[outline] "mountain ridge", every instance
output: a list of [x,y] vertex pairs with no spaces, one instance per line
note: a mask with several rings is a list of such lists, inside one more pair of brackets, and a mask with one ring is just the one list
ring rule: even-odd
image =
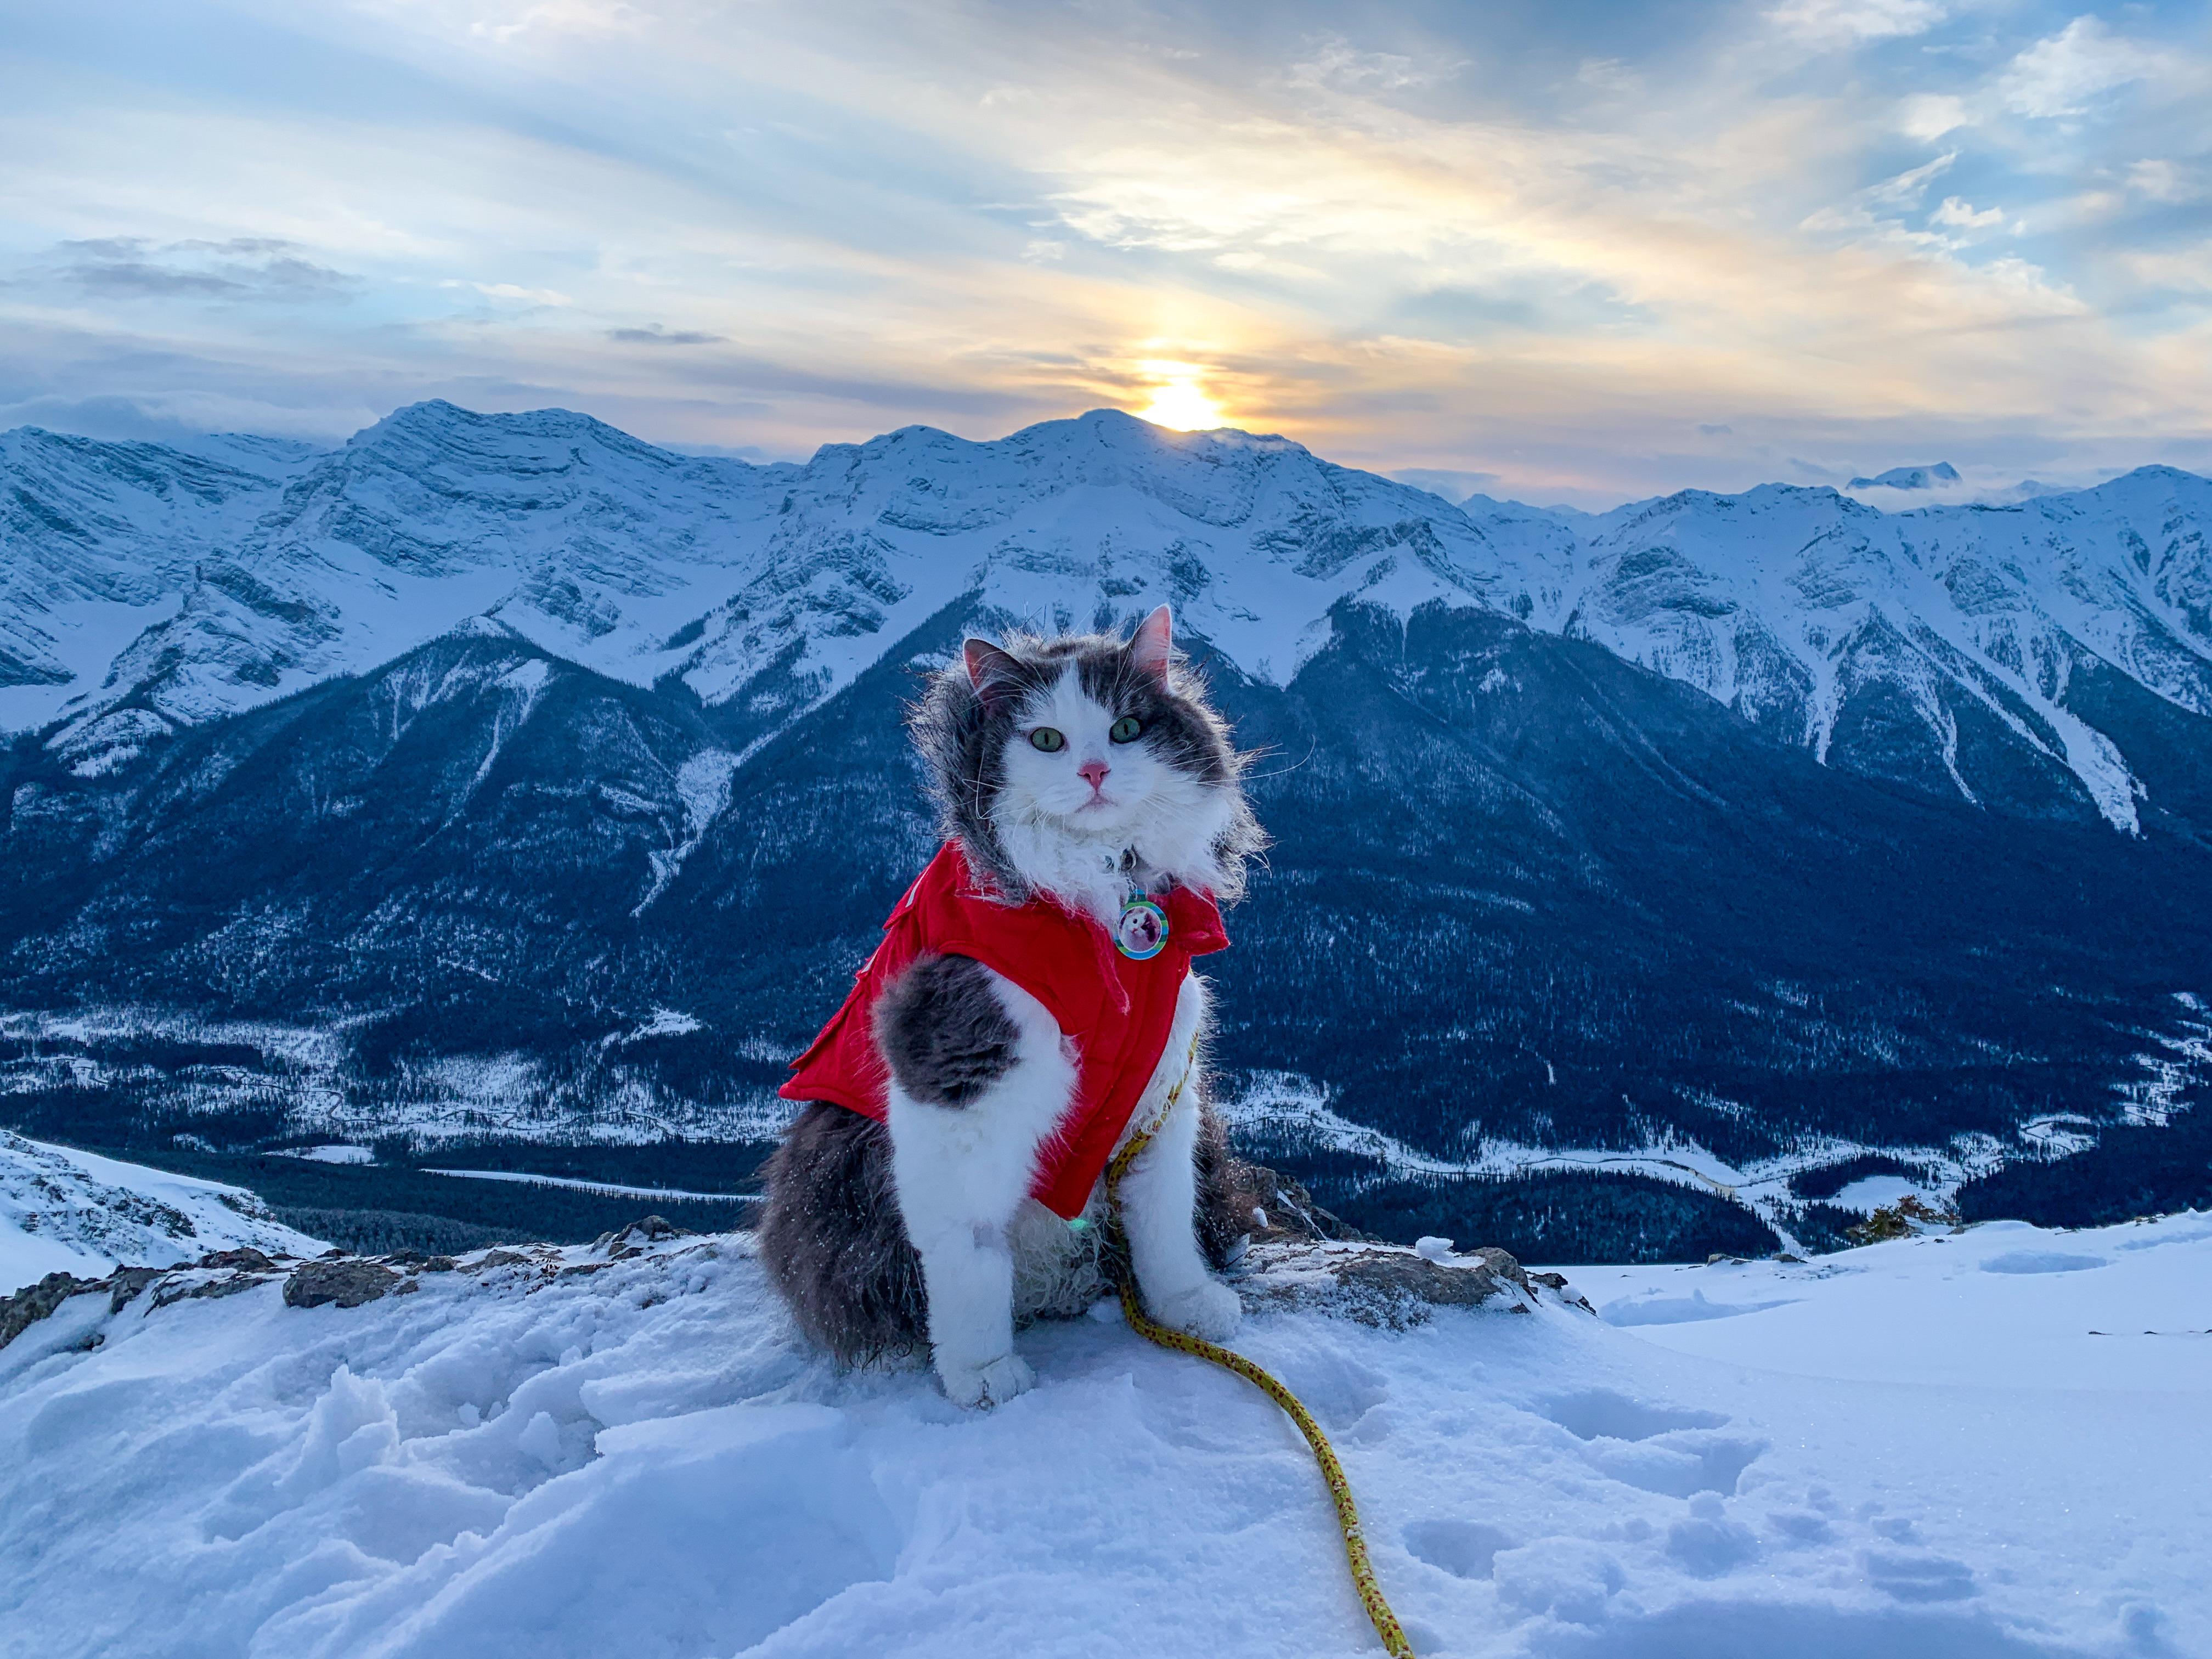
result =
[[[1733,706],[1839,764],[2030,815],[2094,816],[2132,833],[2154,800],[2130,745],[2173,746],[2171,736],[2104,731],[2069,697],[2076,671],[2117,672],[2179,714],[2212,719],[2212,483],[2174,468],[2147,466],[2089,489],[2014,504],[1881,511],[1826,488],[1765,483],[1735,495],[1688,489],[1589,515],[1472,498],[1459,509],[1415,487],[1333,465],[1286,438],[1231,432],[1177,435],[1106,410],[978,443],[919,425],[774,465],[672,453],[572,410],[482,416],[436,399],[402,409],[331,452],[210,440],[258,473],[149,445],[67,444],[79,477],[17,477],[7,536],[17,575],[0,594],[0,641],[21,640],[1,670],[0,726],[64,725],[55,738],[84,764],[111,764],[154,736],[382,661],[476,615],[492,615],[555,653],[641,685],[675,675],[710,703],[738,700],[766,675],[789,714],[846,684],[881,642],[973,585],[1009,616],[1047,627],[1111,624],[1161,599],[1249,673],[1284,683],[1326,637],[1328,605],[1353,592],[1404,615],[1431,599],[1503,610],[1549,631],[1571,631]],[[103,455],[113,460],[111,497],[137,486],[161,507],[67,517]],[[38,613],[50,612],[71,549],[82,644],[66,664]],[[143,623],[91,678],[97,646],[131,628]],[[0,459],[42,445],[19,432],[0,445]]]

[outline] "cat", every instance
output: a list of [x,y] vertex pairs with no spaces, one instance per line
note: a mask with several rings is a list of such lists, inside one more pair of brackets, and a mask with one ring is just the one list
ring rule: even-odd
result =
[[[784,1093],[807,1103],[769,1161],[758,1247],[803,1333],[848,1364],[927,1347],[947,1396],[963,1407],[1002,1404],[1033,1385],[1032,1370],[1012,1350],[1017,1322],[1084,1311],[1119,1271],[1131,1271],[1149,1313],[1169,1327],[1215,1340],[1234,1334],[1242,1315],[1237,1293],[1214,1278],[1244,1229],[1225,1206],[1226,1140],[1207,1100],[1203,1061],[1210,994],[1188,956],[1225,944],[1215,906],[1243,896],[1247,865],[1266,845],[1240,784],[1247,760],[1175,649],[1170,610],[1161,606],[1126,641],[1107,635],[968,639],[955,663],[934,674],[909,718],[946,844],[894,914],[881,948]],[[1105,1260],[1101,1164],[1116,1140],[1152,1123],[1173,1096],[1172,1109],[1121,1181],[1127,1261]],[[927,948],[947,936],[970,941],[964,951]]]

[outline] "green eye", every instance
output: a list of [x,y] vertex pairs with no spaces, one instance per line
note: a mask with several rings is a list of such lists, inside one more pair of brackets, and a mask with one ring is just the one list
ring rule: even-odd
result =
[[1054,752],[1065,748],[1065,737],[1054,728],[1041,726],[1031,731],[1028,738],[1033,747],[1043,752]]
[[1135,741],[1144,731],[1143,722],[1135,716],[1125,715],[1117,720],[1109,729],[1109,737],[1115,744],[1126,744]]

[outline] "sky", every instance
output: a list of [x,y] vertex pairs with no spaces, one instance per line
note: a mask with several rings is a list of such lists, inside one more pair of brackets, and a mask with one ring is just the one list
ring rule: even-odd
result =
[[1902,0],[1492,3],[889,4],[672,0],[0,0],[0,422],[132,438],[240,429],[336,441],[406,403],[441,396],[474,409],[577,408],[659,444],[753,459],[789,459],[919,422],[981,440],[1096,407],[1290,435],[1324,455],[1440,489],[1595,507],[1677,488],[1833,483],[1898,465],[1953,461],[1973,483],[2086,483],[2148,461],[2212,471],[2212,7]]

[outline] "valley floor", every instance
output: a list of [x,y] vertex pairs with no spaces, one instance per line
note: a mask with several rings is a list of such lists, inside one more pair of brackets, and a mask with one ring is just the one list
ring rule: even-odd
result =
[[[919,1370],[839,1374],[796,1345],[743,1236],[677,1239],[606,1266],[581,1248],[419,1274],[419,1290],[351,1310],[287,1308],[276,1284],[156,1310],[80,1296],[0,1352],[0,1655],[689,1659],[690,1656],[1351,1656],[1376,1651],[1345,1577],[1322,1486],[1289,1425],[1248,1386],[1096,1317],[1025,1334],[1041,1386],[995,1412],[958,1413]],[[1397,1334],[1309,1313],[1256,1316],[1238,1344],[1302,1395],[1333,1435],[1361,1500],[1380,1575],[1424,1655],[1973,1659],[2211,1654],[2212,1214],[2064,1235],[2008,1223],[1876,1246],[1812,1263],[1572,1270],[1601,1316],[1550,1303],[1532,1314],[1455,1311]]]

